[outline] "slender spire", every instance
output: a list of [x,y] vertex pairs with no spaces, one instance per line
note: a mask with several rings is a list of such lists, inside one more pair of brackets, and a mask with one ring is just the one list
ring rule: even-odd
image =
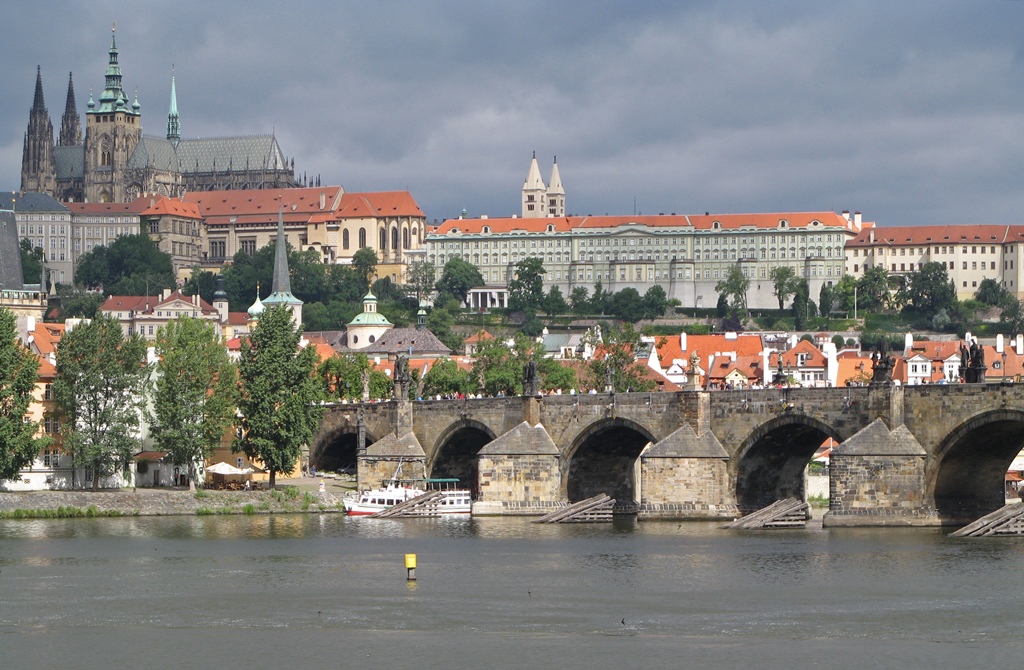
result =
[[274,272],[273,276],[272,291],[273,294],[291,294],[287,252],[287,245],[283,221],[283,209],[279,205],[279,216],[275,254]]
[[63,146],[78,146],[82,144],[82,136],[80,118],[78,114],[73,82],[73,74],[69,71],[69,79],[66,100],[65,110],[61,120],[61,128],[58,141],[58,145]]
[[527,218],[545,217],[545,206],[546,187],[541,175],[534,151],[527,177],[522,190],[522,217]]
[[172,64],[172,75],[170,101],[167,129],[167,139],[172,142],[176,147],[180,139],[180,125],[179,116],[176,99],[176,91],[174,66]]
[[105,88],[100,96],[98,108],[90,111],[96,113],[125,112],[131,114],[138,115],[137,109],[133,112],[127,96],[122,88],[122,75],[118,60],[118,50],[116,44],[116,25],[112,29],[112,38],[109,53],[108,66],[105,77]]
[[37,76],[35,86],[33,103],[30,113],[28,126],[24,138],[21,181],[21,190],[43,192],[53,195],[56,188],[56,169],[54,159],[54,138],[52,124],[44,101],[41,77],[41,67],[37,66]]
[[31,112],[41,112],[46,113],[46,108],[44,99],[41,75],[41,66],[37,65],[37,76],[35,86],[34,96],[32,108]]

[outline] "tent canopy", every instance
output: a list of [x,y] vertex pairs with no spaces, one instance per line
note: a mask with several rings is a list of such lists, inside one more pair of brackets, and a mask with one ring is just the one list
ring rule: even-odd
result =
[[209,473],[223,475],[237,475],[250,474],[254,471],[250,468],[241,469],[224,462],[220,462],[206,468],[206,472]]

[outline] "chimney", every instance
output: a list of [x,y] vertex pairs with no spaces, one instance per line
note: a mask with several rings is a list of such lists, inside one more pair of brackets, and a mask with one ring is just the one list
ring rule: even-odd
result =
[[1020,356],[1024,355],[1024,334],[1017,334],[1015,342],[1015,347],[1017,355]]
[[849,210],[843,210],[841,214],[846,221],[849,222],[850,220],[850,214]]
[[854,213],[854,223],[855,227],[859,230],[862,225],[862,212],[858,211]]
[[684,353],[687,349],[687,332],[681,332],[680,337],[680,348]]
[[875,238],[875,232],[873,228],[869,230],[869,242],[870,244],[874,244]]
[[319,203],[319,208],[320,210],[324,210],[326,206],[326,196],[324,192],[320,192]]

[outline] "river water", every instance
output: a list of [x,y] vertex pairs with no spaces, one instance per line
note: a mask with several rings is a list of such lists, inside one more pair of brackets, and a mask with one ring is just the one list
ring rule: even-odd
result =
[[[971,540],[950,538],[937,529],[820,529],[749,532],[724,531],[715,524],[619,521],[610,525],[535,525],[524,519],[483,518],[470,521],[349,519],[338,515],[246,516],[0,521],[0,658],[5,668],[239,667],[254,668],[760,668],[916,668],[1015,667],[1024,662],[1024,587],[1024,539]],[[418,554],[417,582],[407,582],[403,560],[405,553]]]

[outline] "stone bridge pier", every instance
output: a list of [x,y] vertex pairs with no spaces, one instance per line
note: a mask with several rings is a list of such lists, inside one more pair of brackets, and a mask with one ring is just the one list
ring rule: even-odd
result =
[[788,496],[804,497],[806,468],[815,450],[830,436],[840,443],[830,455],[830,506],[823,523],[832,526],[889,525],[953,525],[966,523],[1003,505],[1006,467],[1024,445],[1024,385],[969,384],[908,387],[888,386],[859,388],[573,395],[331,405],[310,451],[310,462],[321,470],[355,468],[361,489],[399,474],[403,477],[457,477],[474,491],[474,514],[536,514],[604,492],[615,498],[619,511],[637,513],[641,519],[730,519]]

